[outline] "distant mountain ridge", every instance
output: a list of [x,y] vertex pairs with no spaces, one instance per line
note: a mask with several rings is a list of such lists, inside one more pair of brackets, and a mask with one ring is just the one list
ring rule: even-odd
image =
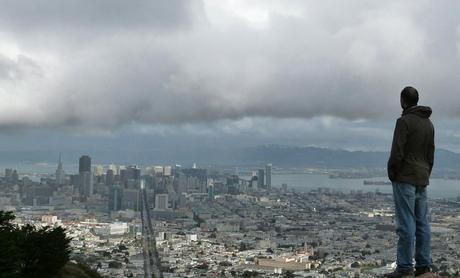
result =
[[[270,145],[266,146],[260,146],[252,148],[246,148],[242,157],[242,161],[264,162],[268,161],[277,165],[290,166],[332,167],[357,168],[365,167],[372,168],[385,168],[389,156],[389,152],[373,151],[352,151],[313,147],[297,147],[285,146]],[[438,168],[455,170],[460,169],[460,154],[444,149],[437,149],[435,155],[435,167]]]
[[325,148],[311,147],[297,147],[285,146],[270,145],[266,146],[260,146],[252,148],[247,148],[243,153],[243,160],[261,161],[259,162],[268,161],[278,165],[289,166],[331,167],[369,167],[373,168],[380,167],[384,167],[387,159],[387,153],[383,152],[372,152],[356,151],[338,150]]

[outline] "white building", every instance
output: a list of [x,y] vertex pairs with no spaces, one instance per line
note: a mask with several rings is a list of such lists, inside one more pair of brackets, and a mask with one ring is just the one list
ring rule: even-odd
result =
[[127,233],[129,229],[128,224],[125,222],[114,222],[116,223],[111,223],[109,226],[110,231],[110,235],[122,235]]
[[52,225],[56,223],[58,221],[57,216],[53,215],[43,215],[41,218],[41,220],[42,222],[47,224]]
[[164,166],[163,172],[163,176],[171,176],[172,174],[172,167],[170,166]]
[[97,176],[102,176],[104,173],[104,169],[103,165],[95,165],[94,168],[94,175]]
[[154,166],[153,169],[153,174],[156,175],[163,175],[163,166]]
[[197,235],[198,234],[187,234],[186,236],[186,240],[189,241],[196,241],[198,240]]

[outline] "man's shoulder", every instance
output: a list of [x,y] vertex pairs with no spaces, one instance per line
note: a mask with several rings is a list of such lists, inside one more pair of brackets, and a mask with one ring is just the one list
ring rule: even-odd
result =
[[400,119],[405,120],[413,118],[417,118],[420,116],[416,116],[418,115],[407,113],[409,114],[404,114],[399,117],[398,120]]
[[398,119],[397,117],[396,124],[396,125],[407,124],[408,120],[407,116],[409,115],[401,115]]
[[402,128],[403,126],[407,128],[407,129],[411,129],[415,127],[420,128],[432,130],[434,131],[434,126],[430,118],[423,118],[413,114],[404,114],[406,115],[402,115],[397,119],[396,126]]
[[424,118],[414,114],[403,114],[405,115],[401,115],[397,120],[397,122],[403,122],[408,123],[415,120],[416,121],[420,121],[420,120],[424,121],[431,122],[430,118]]

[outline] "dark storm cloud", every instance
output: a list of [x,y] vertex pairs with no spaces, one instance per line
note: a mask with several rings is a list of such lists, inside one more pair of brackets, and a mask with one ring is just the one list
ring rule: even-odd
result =
[[184,124],[250,117],[285,118],[311,118],[329,116],[346,119],[390,119],[399,113],[398,95],[403,86],[410,84],[416,86],[422,94],[421,102],[434,106],[436,117],[460,116],[457,103],[460,49],[460,3],[440,4],[434,1],[349,1],[343,8],[338,1],[197,1],[43,1],[3,1],[0,13],[0,38],[6,46],[0,47],[0,76],[13,67],[19,56],[25,57],[41,71],[40,75],[27,71],[16,81],[0,80],[0,96],[17,104],[0,110],[0,126],[79,127],[110,130],[126,124]]

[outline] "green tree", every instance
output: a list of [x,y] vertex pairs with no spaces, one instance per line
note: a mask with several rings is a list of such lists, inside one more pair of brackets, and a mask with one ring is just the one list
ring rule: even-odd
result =
[[54,228],[48,227],[44,227],[38,229],[31,225],[27,225],[20,227],[11,223],[15,216],[10,212],[6,212],[0,211],[0,272],[3,277],[9,277],[13,278],[18,277],[54,277],[64,265],[69,261],[70,249],[69,245],[70,240],[65,233],[65,229],[58,227]]
[[11,222],[15,218],[12,212],[6,212],[0,211],[0,272],[3,277],[20,277],[20,251],[16,243],[18,242],[18,233],[15,233],[15,226]]

